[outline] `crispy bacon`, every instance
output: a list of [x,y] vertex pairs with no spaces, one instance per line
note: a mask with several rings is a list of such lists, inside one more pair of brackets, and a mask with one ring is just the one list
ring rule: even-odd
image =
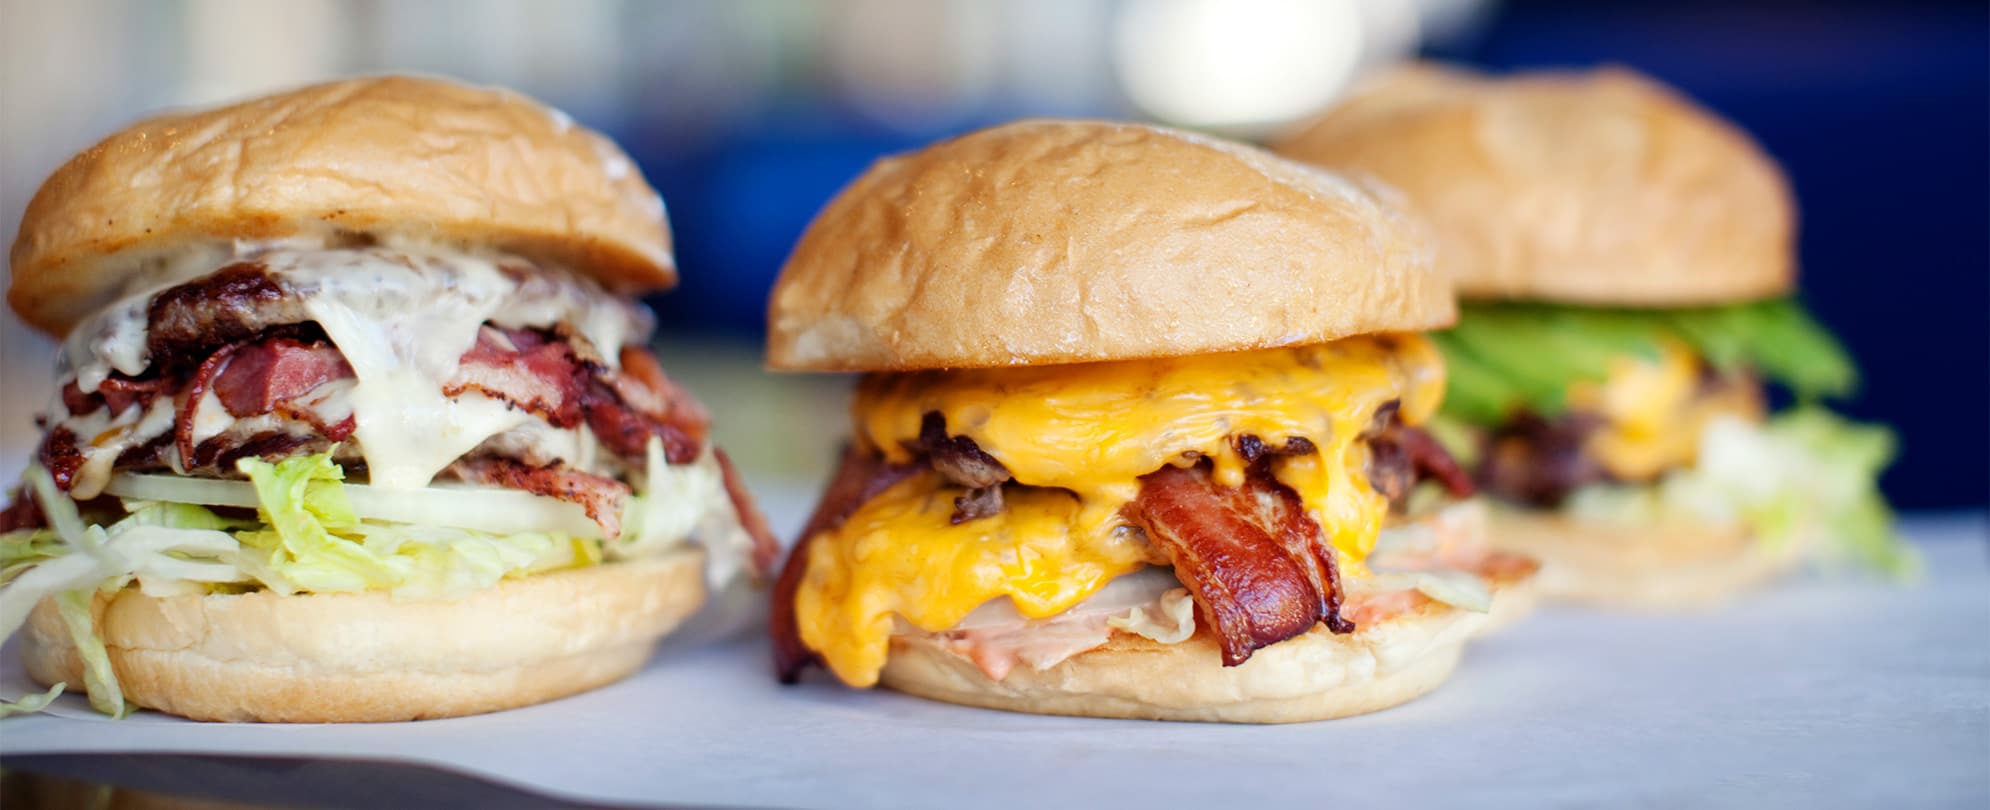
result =
[[[667,459],[674,464],[688,463],[696,459],[709,427],[709,417],[703,406],[667,377],[648,350],[630,345],[621,351],[622,374],[594,378],[582,396],[581,407],[591,430],[608,449],[628,458],[641,458],[651,437],[661,438]],[[626,390],[646,407],[636,408],[622,393]]]
[[795,609],[796,594],[806,573],[809,545],[821,534],[839,527],[866,502],[925,467],[922,463],[892,465],[873,454],[851,446],[845,448],[842,458],[827,488],[791,550],[775,584],[769,620],[776,674],[782,683],[795,683],[803,670],[818,659],[801,641]]
[[756,574],[764,579],[775,567],[780,549],[769,525],[728,454],[715,447],[712,452],[722,472],[724,485],[742,527],[753,540],[752,558]]
[[534,467],[506,458],[486,457],[459,461],[452,467],[463,480],[526,491],[580,505],[590,518],[602,527],[605,536],[612,539],[620,535],[623,509],[632,492],[628,486],[611,478],[553,465]]
[[1368,474],[1371,485],[1392,502],[1400,502],[1420,480],[1435,480],[1455,498],[1470,497],[1474,492],[1474,485],[1469,475],[1435,439],[1420,429],[1405,424],[1401,421],[1399,402],[1391,401],[1377,411],[1369,427],[1362,435],[1370,450]]
[[1244,663],[1256,649],[1300,635],[1323,622],[1336,633],[1352,632],[1354,626],[1340,617],[1340,591],[1334,553],[1294,492],[1276,481],[1263,464],[1252,467],[1242,488],[1225,488],[1214,482],[1207,463],[1193,467],[1169,466],[1142,478],[1141,494],[1126,508],[1128,521],[1145,529],[1150,543],[1167,558],[1195,602],[1204,625],[1216,633],[1226,667]]
[[544,418],[553,426],[571,429],[582,423],[581,394],[586,385],[586,375],[566,342],[550,340],[531,330],[501,330],[487,325],[480,330],[476,343],[462,357],[456,374],[444,385],[444,392],[451,397],[473,390]]
[[1426,479],[1438,481],[1453,498],[1470,498],[1475,492],[1475,485],[1469,475],[1440,443],[1426,432],[1418,428],[1403,425],[1399,432],[1399,441],[1408,454],[1420,480]]
[[[163,395],[174,397],[174,427],[162,441],[126,449],[116,461],[116,470],[157,466],[176,451],[181,471],[229,473],[236,459],[254,456],[268,459],[304,452],[320,452],[352,437],[357,421],[349,414],[321,412],[332,391],[324,386],[353,378],[351,366],[310,319],[299,295],[284,289],[260,262],[248,260],[161,292],[148,303],[148,346],[155,363],[143,380],[113,375],[98,391],[87,395],[71,383],[61,394],[70,414],[87,414],[108,406],[116,413]],[[652,355],[640,346],[622,347],[619,368],[611,369],[594,346],[568,326],[551,330],[507,329],[485,325],[443,391],[451,397],[474,391],[539,416],[556,429],[576,429],[585,424],[610,453],[639,465],[652,438],[661,439],[668,462],[687,465],[698,458],[708,433],[709,412],[665,374]],[[485,474],[533,491],[572,494],[599,521],[613,522],[620,510],[608,510],[595,483],[544,471],[544,465],[521,464]],[[80,438],[58,424],[45,438],[38,455],[64,489],[69,489],[84,460]],[[778,552],[763,519],[733,473],[728,481],[731,498],[754,539],[760,566],[769,567]],[[195,416],[210,397],[236,421],[219,434],[196,440]]]
[[96,393],[86,395],[74,379],[66,384],[60,393],[65,408],[71,415],[87,415],[106,405],[112,415],[120,414],[134,404],[145,406],[157,395],[171,386],[173,381],[166,378],[134,379],[118,374],[113,374],[101,382]]
[[214,379],[227,364],[241,344],[232,343],[222,347],[204,360],[198,367],[179,402],[175,420],[175,442],[179,456],[190,468],[196,466],[191,462],[195,457],[196,446],[194,438],[195,416],[201,402],[212,385]]

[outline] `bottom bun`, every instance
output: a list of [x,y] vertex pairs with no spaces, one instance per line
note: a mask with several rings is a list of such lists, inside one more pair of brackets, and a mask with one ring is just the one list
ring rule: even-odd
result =
[[1647,525],[1621,524],[1581,520],[1554,513],[1495,511],[1490,519],[1489,540],[1495,549],[1530,555],[1541,562],[1540,588],[1545,598],[1609,606],[1648,609],[1686,609],[1713,605],[1793,569],[1799,561],[1799,543],[1791,542],[1773,549],[1742,527],[1679,522]]
[[[380,593],[282,596],[270,592],[154,598],[129,588],[97,599],[92,612],[127,702],[198,720],[270,722],[383,722],[459,716],[531,705],[595,688],[628,676],[642,666],[658,641],[704,602],[703,551],[688,549],[666,555],[516,579],[455,601],[401,601]],[[29,675],[45,686],[64,681],[79,691],[84,679],[79,654],[52,600],[43,600],[25,627],[24,657]]]
[[[949,650],[935,635],[896,635],[880,681],[884,686],[925,698],[966,705],[1030,713],[1161,720],[1249,723],[1282,723],[1324,720],[1372,712],[1406,703],[1439,687],[1457,667],[1465,643],[1484,628],[1490,616],[1428,601],[1416,609],[1342,636],[1318,626],[1306,634],[1260,649],[1241,666],[1223,667],[1218,643],[1205,630],[1179,644],[1162,644],[1133,634],[1115,633],[1105,646],[1081,653],[1041,671],[1018,666],[999,682],[988,677],[969,658]],[[1526,584],[1532,572],[1494,583],[1495,603]]]

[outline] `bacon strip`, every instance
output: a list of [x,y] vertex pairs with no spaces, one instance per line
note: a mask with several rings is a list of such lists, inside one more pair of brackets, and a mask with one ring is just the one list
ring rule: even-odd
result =
[[722,472],[724,485],[742,527],[753,540],[752,559],[755,571],[763,584],[778,562],[780,548],[766,519],[730,458],[724,451],[715,447],[712,452]]
[[1469,498],[1477,491],[1471,477],[1443,446],[1426,432],[1414,427],[1402,426],[1399,433],[1399,441],[1408,454],[1419,478],[1437,480],[1453,498]]
[[192,467],[195,456],[194,428],[195,416],[199,406],[218,375],[242,344],[238,342],[223,346],[200,364],[179,401],[174,430],[175,444],[183,465]]
[[[253,456],[269,459],[290,454],[305,448],[319,448],[347,439],[357,427],[351,415],[334,424],[298,401],[325,384],[353,377],[350,366],[336,348],[322,340],[307,342],[285,336],[227,344],[208,357],[195,371],[177,407],[173,439],[183,466],[187,471],[215,466],[230,470],[235,460]],[[231,430],[195,444],[194,425],[201,401],[211,392],[230,415],[241,419],[276,412],[300,424],[289,430],[266,431],[250,435]]]
[[253,416],[277,410],[281,404],[301,397],[324,384],[354,376],[351,368],[341,353],[328,342],[320,341],[309,343],[286,337],[279,337],[256,343],[238,345],[224,369],[211,381],[214,393],[230,414],[239,417]]
[[851,446],[845,449],[837,470],[785,562],[774,587],[769,622],[777,678],[784,683],[795,683],[805,668],[819,659],[801,641],[795,607],[796,594],[805,575],[810,544],[819,536],[840,526],[866,502],[923,468],[923,463],[893,465],[872,454]]
[[1217,634],[1225,666],[1240,665],[1257,649],[1300,635],[1323,621],[1334,633],[1352,632],[1353,625],[1341,618],[1337,567],[1319,525],[1307,516],[1295,493],[1277,482],[1263,465],[1253,467],[1243,488],[1227,488],[1216,485],[1206,464],[1188,468],[1169,466],[1142,478],[1141,494],[1126,508],[1129,521],[1144,528],[1152,545],[1168,558],[1194,600],[1205,625]]
[[74,379],[66,384],[60,393],[65,409],[72,415],[87,415],[102,407],[108,407],[112,415],[120,414],[132,405],[148,406],[153,398],[169,387],[173,381],[162,377],[147,379],[131,379],[118,374],[113,374],[101,382],[95,394],[84,394]]
[[1441,444],[1421,429],[1403,424],[1398,401],[1390,401],[1377,411],[1369,427],[1361,436],[1370,448],[1368,475],[1372,487],[1392,502],[1401,501],[1420,480],[1436,480],[1455,498],[1470,497],[1476,491],[1472,479]]
[[589,426],[599,440],[612,451],[629,458],[642,458],[651,436],[661,439],[668,462],[678,465],[695,461],[709,428],[709,416],[701,404],[664,374],[653,355],[641,347],[627,346],[621,354],[622,374],[594,378],[580,402]]
[[610,478],[554,465],[534,467],[510,459],[487,457],[456,462],[453,468],[463,480],[525,491],[577,504],[601,527],[605,537],[612,539],[620,536],[622,513],[632,490],[627,485]]
[[549,340],[530,330],[502,331],[487,325],[480,330],[476,344],[461,357],[456,374],[444,385],[444,393],[452,398],[472,390],[544,418],[554,426],[567,429],[577,427],[582,421],[581,399],[586,385],[585,375],[572,350],[563,342]]

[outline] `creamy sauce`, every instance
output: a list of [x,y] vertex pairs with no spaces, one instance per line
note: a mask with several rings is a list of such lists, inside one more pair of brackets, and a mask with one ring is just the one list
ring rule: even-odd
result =
[[[508,328],[573,328],[613,367],[625,343],[646,340],[653,323],[647,311],[559,269],[537,268],[515,257],[410,243],[344,248],[292,241],[277,243],[222,243],[152,260],[127,288],[133,292],[79,326],[63,346],[57,388],[73,379],[85,393],[95,392],[113,372],[139,377],[151,365],[146,338],[149,303],[160,292],[237,261],[260,261],[276,283],[297,296],[309,320],[318,323],[352,366],[356,380],[330,394],[321,411],[351,412],[357,425],[354,437],[376,487],[421,488],[452,462],[489,439],[539,422],[534,416],[473,392],[452,399],[441,392],[485,322]],[[196,403],[196,437],[214,436],[228,428],[228,416],[214,401]],[[86,446],[87,466],[107,474],[115,453],[98,462],[99,453]],[[68,424],[72,419],[58,398],[49,408],[53,423]],[[588,443],[576,436],[540,437],[554,447]],[[573,461],[584,464],[590,451],[574,452]],[[114,443],[125,446],[141,438],[135,433]],[[90,477],[99,490],[101,474]]]

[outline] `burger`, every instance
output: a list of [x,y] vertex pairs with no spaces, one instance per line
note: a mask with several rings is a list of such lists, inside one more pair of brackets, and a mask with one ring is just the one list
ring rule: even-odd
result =
[[1421,427],[1440,405],[1446,379],[1441,357],[1422,332],[1452,323],[1455,301],[1421,228],[1378,190],[1237,145],[1152,126],[1039,119],[992,128],[876,163],[829,203],[800,239],[771,293],[768,364],[776,370],[862,372],[851,408],[854,437],[776,583],[771,623],[778,675],[791,682],[817,661],[850,687],[882,686],[948,702],[1034,713],[1234,722],[1314,721],[1382,709],[1430,692],[1453,672],[1465,642],[1521,593],[1533,563],[1484,551],[1464,473]]
[[[1451,371],[1451,386],[1434,428],[1493,501],[1492,542],[1541,559],[1545,594],[1593,602],[1666,608],[1714,602],[1809,559],[1857,562],[1894,574],[1911,570],[1914,560],[1897,539],[1875,478],[1893,453],[1888,431],[1841,420],[1818,403],[1851,392],[1857,372],[1836,340],[1795,300],[1794,215],[1788,183],[1771,160],[1741,131],[1652,80],[1620,69],[1489,78],[1448,68],[1421,66],[1388,75],[1275,146],[1282,155],[1390,183],[1431,222],[1440,245],[1438,262],[1456,281],[1462,301],[1459,325],[1433,336]],[[1768,385],[1789,393],[1796,407],[1772,414]]]
[[30,201],[12,248],[9,304],[29,324],[63,341],[39,450],[0,522],[0,631],[19,636],[28,674],[43,684],[86,690],[94,707],[117,715],[136,705],[200,720],[308,722],[383,721],[463,715],[537,703],[610,683],[640,668],[659,639],[704,602],[708,588],[777,553],[763,520],[709,434],[707,410],[666,376],[646,345],[654,319],[633,297],[676,282],[663,203],[620,148],[556,111],[513,93],[423,78],[378,77],[318,85],[217,109],[151,118],[115,134],[61,166]]

